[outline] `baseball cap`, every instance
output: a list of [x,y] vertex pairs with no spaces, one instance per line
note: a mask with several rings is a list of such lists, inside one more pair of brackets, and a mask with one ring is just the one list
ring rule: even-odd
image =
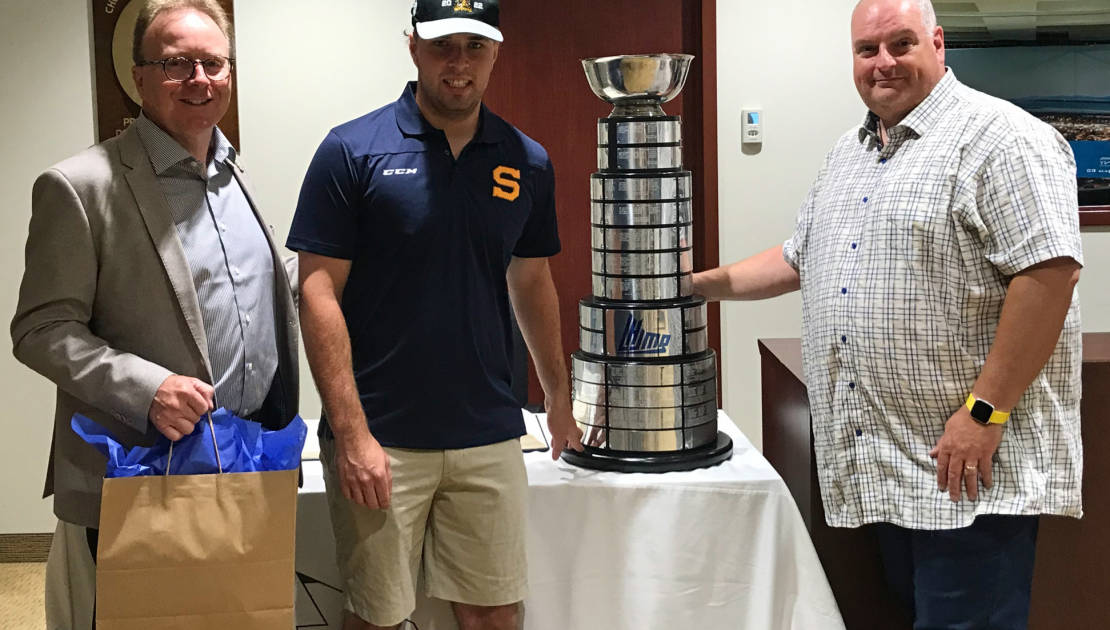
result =
[[503,42],[503,36],[499,28],[499,0],[415,0],[412,7],[412,22],[418,36],[423,39],[434,39],[458,33],[476,34],[498,42]]

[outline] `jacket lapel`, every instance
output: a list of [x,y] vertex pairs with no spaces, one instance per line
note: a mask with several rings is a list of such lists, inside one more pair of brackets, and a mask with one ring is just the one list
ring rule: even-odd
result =
[[[272,427],[284,427],[296,411],[299,387],[297,356],[299,343],[295,316],[297,309],[295,294],[297,285],[296,270],[291,271],[286,267],[274,238],[271,227],[267,224],[259,211],[244,171],[235,160],[228,160],[234,175],[270,247],[273,262],[274,284],[275,332],[277,336],[279,360],[274,385],[280,385],[279,391],[273,392],[278,398],[277,416]],[[269,406],[264,403],[264,409]]]
[[273,238],[273,233],[259,211],[255,202],[252,189],[243,170],[234,159],[226,162],[232,166],[232,171],[248,203],[266,238],[273,259],[275,275],[275,283],[283,281],[288,285],[288,279],[282,262],[281,255]]
[[182,314],[195,342],[207,372],[206,381],[212,383],[211,368],[207,350],[208,346],[198,299],[187,260],[172,219],[171,213],[156,177],[147,152],[135,128],[131,126],[118,137],[122,164],[132,169],[125,176],[133,194],[138,208],[164,267],[169,281],[176,295]]
[[[296,333],[296,325],[294,315],[297,311],[299,284],[297,258],[292,259],[292,267],[287,265],[275,241],[272,227],[268,225],[259,210],[253,196],[251,186],[244,171],[235,160],[229,160],[233,173],[259,224],[271,250],[274,271],[275,299],[274,305],[277,310],[277,328],[284,331],[286,325]],[[291,346],[286,349],[295,354],[298,343],[296,335],[283,334]]]

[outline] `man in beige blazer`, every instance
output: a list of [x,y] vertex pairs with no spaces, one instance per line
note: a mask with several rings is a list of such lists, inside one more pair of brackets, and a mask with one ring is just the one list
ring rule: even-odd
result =
[[[53,437],[44,496],[54,495],[54,510],[61,522],[48,569],[48,584],[67,585],[69,601],[53,601],[48,586],[49,627],[91,627],[80,601],[92,598],[79,576],[67,575],[66,567],[88,566],[94,557],[105,458],[71,431],[70,420],[75,412],[92,418],[128,445],[149,445],[162,435],[174,441],[189,433],[205,412],[220,405],[273,429],[285,426],[298,410],[296,308],[287,271],[250,194],[234,150],[215,126],[229,107],[233,58],[227,17],[215,0],[152,1],[142,10],[136,32],[134,77],[143,101],[143,114],[120,135],[49,168],[35,183],[23,281],[11,331],[15,357],[58,385]],[[89,540],[85,551],[71,543],[83,538]]]

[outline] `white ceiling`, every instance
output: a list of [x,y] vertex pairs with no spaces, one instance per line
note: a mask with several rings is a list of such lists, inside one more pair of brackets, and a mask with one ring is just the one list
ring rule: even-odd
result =
[[1082,41],[1110,42],[1110,0],[984,0],[962,1],[934,0],[938,21],[944,27],[947,41],[951,44],[988,44],[1009,41],[1041,41],[1045,43],[1062,43]]

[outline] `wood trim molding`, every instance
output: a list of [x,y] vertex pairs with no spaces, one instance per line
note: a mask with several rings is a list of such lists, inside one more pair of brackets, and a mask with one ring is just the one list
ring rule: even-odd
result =
[[1110,206],[1083,206],[1079,208],[1080,227],[1096,226],[1105,226],[1110,225]]
[[[696,55],[691,75],[684,90],[687,100],[686,105],[697,106],[697,112],[684,119],[683,139],[690,163],[696,165],[694,196],[695,202],[694,222],[695,233],[694,270],[699,271],[719,266],[719,181],[718,158],[717,51],[716,8],[718,0],[685,0],[683,6],[683,50]],[[720,366],[722,350],[720,304],[716,302],[708,304],[709,346],[717,352]],[[718,378],[718,401],[722,395],[722,381]]]
[[26,534],[0,534],[0,563],[45,562],[52,542],[53,533],[30,533]]
[[[702,261],[706,265],[705,269],[720,266],[718,144],[717,41],[716,0],[701,0],[702,7],[701,24],[701,47],[703,82],[702,118],[703,126],[703,164],[705,187],[703,193],[705,201],[701,230],[704,236],[703,242],[706,253]],[[720,302],[714,302],[709,310],[709,344],[718,351],[718,366],[723,365]],[[723,403],[723,378],[718,378],[718,401]]]

